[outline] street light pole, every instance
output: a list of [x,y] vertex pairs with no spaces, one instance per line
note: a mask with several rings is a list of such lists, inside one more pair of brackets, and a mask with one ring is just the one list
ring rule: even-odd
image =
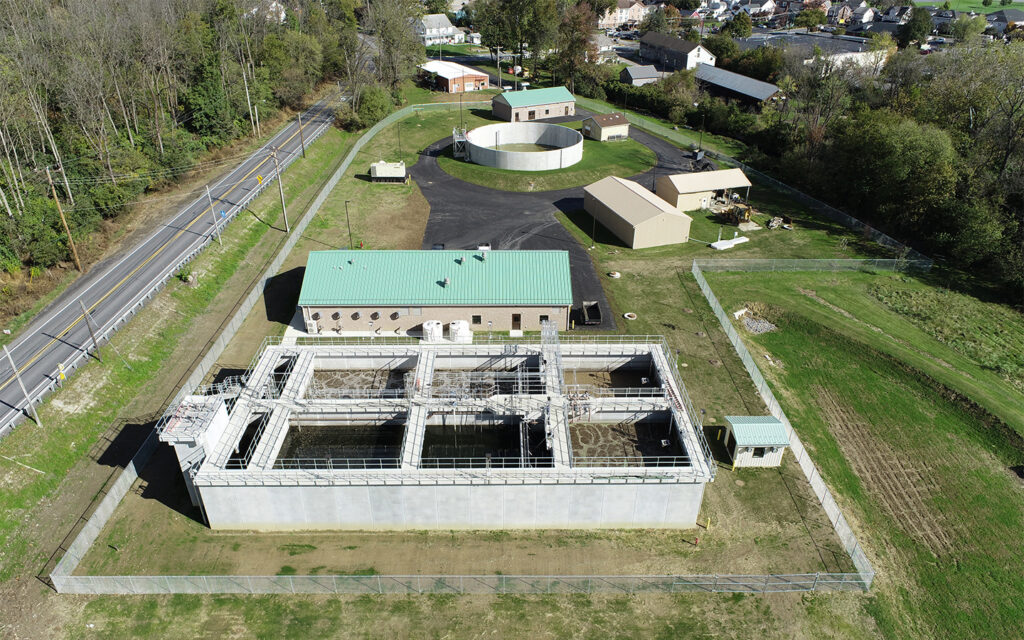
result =
[[290,233],[290,226],[288,220],[285,200],[283,192],[283,183],[278,161],[277,150],[275,147],[272,151],[272,156],[274,160],[276,177],[279,188],[279,192],[286,229],[286,233]]
[[348,230],[349,241],[348,245],[348,249],[351,250],[353,246],[352,243],[352,235],[350,222],[349,211],[349,200],[346,200],[345,202],[346,222]]

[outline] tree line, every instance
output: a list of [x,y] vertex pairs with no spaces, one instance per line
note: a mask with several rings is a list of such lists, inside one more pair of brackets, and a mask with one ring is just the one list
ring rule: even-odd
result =
[[769,100],[758,113],[740,105],[704,95],[692,82],[692,72],[678,72],[657,83],[640,87],[624,85],[607,76],[589,91],[622,105],[642,109],[675,122],[737,138],[749,145],[743,160],[836,206],[923,251],[1003,289],[1005,295],[1019,302],[1024,298],[1024,41],[986,43],[974,38],[936,55],[923,56],[912,48],[897,51],[895,39],[885,35],[869,42],[869,54],[861,65],[839,63],[818,51],[815,55],[778,48],[758,48],[741,53],[729,37],[715,35],[704,43],[718,58],[718,65],[778,85],[784,98]]
[[21,0],[2,3],[0,14],[0,269],[15,273],[23,267],[49,267],[68,259],[68,246],[46,176],[48,167],[74,236],[84,236],[97,229],[104,219],[114,218],[145,193],[173,181],[197,166],[204,153],[239,137],[263,133],[261,124],[283,108],[299,108],[316,83],[332,77],[349,78],[364,72],[366,54],[358,39],[354,0],[290,0],[286,4],[263,0]]

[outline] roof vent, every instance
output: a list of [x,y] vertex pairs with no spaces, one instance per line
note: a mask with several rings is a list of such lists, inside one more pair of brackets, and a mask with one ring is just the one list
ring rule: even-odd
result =
[[485,250],[481,251],[481,257],[482,261],[486,261],[487,253],[487,252],[488,251]]
[[450,284],[450,279],[447,277],[445,277],[443,283],[444,287],[446,287],[447,288]]

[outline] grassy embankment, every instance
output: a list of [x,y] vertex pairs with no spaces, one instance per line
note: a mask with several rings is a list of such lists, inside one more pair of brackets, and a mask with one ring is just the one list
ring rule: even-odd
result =
[[779,326],[778,331],[745,338],[759,364],[767,353],[775,365],[761,367],[855,526],[879,573],[867,608],[886,637],[1017,637],[1024,617],[1024,580],[1019,570],[1024,554],[1019,534],[1024,521],[1022,502],[1024,463],[1024,394],[1021,389],[1021,355],[1024,351],[1024,320],[1017,311],[930,287],[927,283],[893,274],[706,274],[728,313],[752,302],[759,313]]

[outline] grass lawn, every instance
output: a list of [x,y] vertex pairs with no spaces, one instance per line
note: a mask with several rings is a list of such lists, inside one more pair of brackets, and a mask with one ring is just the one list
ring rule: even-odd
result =
[[[1024,553],[1019,534],[1024,522],[1020,470],[1024,460],[1024,441],[992,416],[948,390],[969,390],[970,398],[1007,420],[1020,418],[1024,396],[989,370],[923,331],[908,316],[891,309],[870,292],[876,287],[920,294],[928,285],[899,276],[856,273],[745,274],[713,273],[706,276],[728,313],[753,302],[761,315],[778,325],[778,331],[745,338],[758,362],[768,353],[777,365],[762,367],[825,477],[839,497],[879,573],[867,608],[887,637],[1016,637],[1024,619],[1024,577],[1019,570]],[[929,298],[937,314],[948,311],[948,300]],[[1023,324],[1018,316],[1016,326],[1006,328],[1019,335]]]
[[438,59],[439,55],[444,59],[451,56],[468,56],[487,55],[489,50],[485,47],[471,44],[445,44],[441,45],[434,45],[425,47],[425,54],[428,59]]
[[[438,160],[440,167],[454,177],[476,184],[506,191],[547,191],[585,185],[610,175],[629,177],[649,170],[657,161],[653,151],[631,139],[615,142],[600,142],[584,138],[583,147],[583,159],[578,163],[565,169],[548,171],[513,171],[481,166],[451,157],[450,147]],[[578,130],[581,125],[580,121],[564,125]]]
[[[977,13],[986,14],[1005,9],[1019,9],[1022,7],[1021,3],[1015,3],[1005,6],[1001,6],[998,0],[993,1],[990,6],[985,6],[981,0],[948,0],[952,10],[967,12],[973,11]],[[945,4],[946,0],[922,0],[916,3],[919,7],[928,5],[941,7]]]

